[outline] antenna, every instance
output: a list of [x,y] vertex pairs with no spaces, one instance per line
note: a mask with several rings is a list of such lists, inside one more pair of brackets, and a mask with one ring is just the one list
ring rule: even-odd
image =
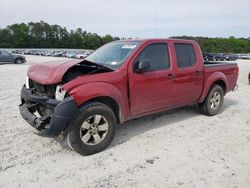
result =
[[157,38],[158,34],[157,35],[158,25],[157,26],[158,22],[157,24],[158,19],[157,21],[158,17],[158,0],[155,0],[155,16],[154,23],[155,21],[154,25],[155,27],[154,28],[155,32],[154,30],[155,38]]

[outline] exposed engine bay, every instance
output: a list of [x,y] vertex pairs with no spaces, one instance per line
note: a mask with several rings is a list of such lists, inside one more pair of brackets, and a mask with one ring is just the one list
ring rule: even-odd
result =
[[[78,77],[79,76],[95,74],[104,73],[113,71],[113,70],[104,66],[97,64],[85,60],[69,68],[64,74],[62,78],[61,82],[55,84],[49,85],[43,85],[34,81],[30,79],[28,79],[28,83],[25,84],[28,85],[28,89],[30,89],[31,93],[37,96],[47,97],[51,99],[56,99],[58,100],[57,96],[59,91],[58,86],[62,85]],[[38,112],[40,116],[45,116],[47,117],[53,114],[53,108],[51,108],[51,109],[43,104],[34,104],[33,111],[37,111]]]
[[74,79],[79,76],[86,75],[96,74],[101,73],[109,72],[113,71],[113,70],[107,67],[84,60],[84,61],[77,64],[67,70],[62,79],[62,84],[66,83]]

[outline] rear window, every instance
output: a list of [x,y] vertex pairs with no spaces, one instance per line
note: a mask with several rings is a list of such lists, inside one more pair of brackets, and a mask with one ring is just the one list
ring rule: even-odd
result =
[[179,68],[183,68],[192,66],[196,62],[196,58],[194,50],[193,45],[189,44],[175,44],[175,48],[177,61],[177,64]]

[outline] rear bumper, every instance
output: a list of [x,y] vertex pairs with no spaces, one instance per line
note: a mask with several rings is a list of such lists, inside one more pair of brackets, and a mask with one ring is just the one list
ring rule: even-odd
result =
[[237,85],[236,83],[232,91],[237,91],[239,87],[238,83]]
[[[31,93],[32,92],[24,87],[23,86],[21,93],[21,100],[23,102],[19,105],[19,109],[22,116],[25,121],[35,128],[41,133],[44,135],[51,137],[56,136],[66,129],[69,124],[72,120],[75,115],[78,111],[78,108],[72,97],[67,97],[62,101],[60,102],[54,99],[51,99],[45,96],[38,96]],[[49,108],[53,110],[53,114],[49,116],[45,117],[38,117],[35,113],[34,108],[35,106],[40,104],[44,104],[46,108]]]

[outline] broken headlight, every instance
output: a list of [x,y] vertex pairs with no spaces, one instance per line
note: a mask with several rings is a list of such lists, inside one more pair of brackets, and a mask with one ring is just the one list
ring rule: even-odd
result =
[[65,90],[60,86],[58,85],[56,88],[55,99],[59,101],[62,101],[64,98],[66,94],[66,90]]

